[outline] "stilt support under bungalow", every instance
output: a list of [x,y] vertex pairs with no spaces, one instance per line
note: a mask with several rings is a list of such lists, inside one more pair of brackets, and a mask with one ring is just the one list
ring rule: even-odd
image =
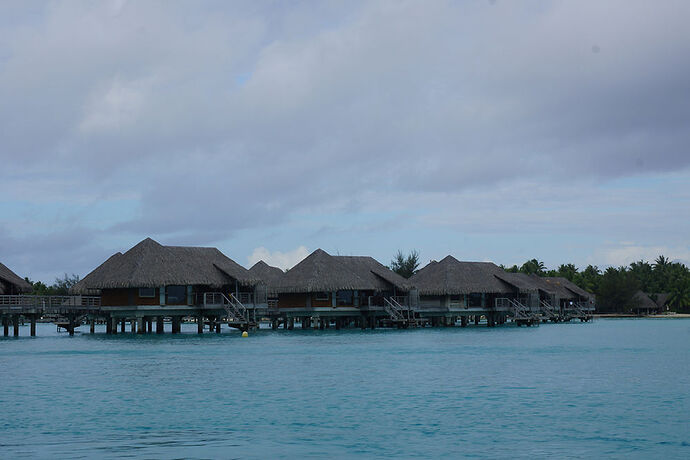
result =
[[30,317],[30,336],[35,337],[36,335],[36,315],[34,314],[33,313]]
[[96,322],[95,318],[91,318],[90,321],[90,334],[94,334],[95,332],[95,326]]
[[197,333],[199,334],[203,334],[204,322],[204,317],[202,316],[198,316],[197,319]]
[[153,318],[151,317],[147,317],[147,333],[149,333],[149,334],[153,332]]
[[126,319],[122,318],[124,319],[121,319],[120,330],[121,333],[125,333],[126,331]]
[[12,318],[13,320],[13,335],[16,337],[20,336],[19,335],[19,315],[14,314]]
[[[112,318],[111,321],[111,332],[113,335],[117,335],[118,331],[118,319],[116,318]],[[125,321],[124,319],[120,321],[120,325],[121,329],[120,328],[121,333],[124,333],[125,329],[124,327]]]
[[7,316],[3,316],[2,318],[3,328],[3,333],[4,337],[8,337],[9,335],[9,319]]
[[295,323],[294,317],[289,317],[287,321],[287,329],[289,330],[293,330],[294,328],[294,321]]
[[173,316],[175,317],[172,317],[172,334],[176,334],[181,332],[181,317],[177,316]]
[[156,319],[156,333],[159,334],[163,334],[164,332],[164,317],[162,316],[158,316]]
[[475,325],[479,325],[481,319],[481,315],[475,315],[474,318],[474,323]]
[[137,328],[136,332],[139,334],[145,334],[146,332],[146,322],[144,317],[138,317],[136,323],[137,321]]
[[215,323],[215,332],[218,334],[222,333],[221,332],[221,323],[219,318],[216,318]]
[[461,322],[460,326],[463,327],[467,327],[468,323],[468,317],[466,316],[461,316]]
[[131,333],[136,333],[136,321],[135,319],[131,319],[130,322],[130,329]]

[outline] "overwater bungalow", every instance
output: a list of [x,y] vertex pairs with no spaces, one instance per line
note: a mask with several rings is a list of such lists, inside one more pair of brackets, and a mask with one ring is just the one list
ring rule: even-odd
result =
[[357,317],[361,319],[375,321],[381,317],[388,317],[387,309],[404,307],[408,304],[410,287],[406,280],[371,257],[365,256],[332,256],[319,248],[301,262],[284,274],[277,285],[278,299],[277,307],[281,314],[291,317],[314,317],[318,318],[339,317]]
[[[208,292],[220,292],[233,295],[247,303],[255,303],[258,286],[264,287],[258,278],[215,248],[199,247],[164,246],[150,238],[146,238],[125,253],[116,253],[76,284],[71,290],[76,294],[91,294],[100,293],[102,306],[170,306],[181,305],[192,306],[203,302],[201,296]],[[266,296],[259,295],[260,300]]]
[[143,318],[150,322],[152,317],[158,318],[162,330],[162,316],[169,316],[179,323],[182,316],[197,315],[217,320],[227,314],[231,316],[234,310],[237,314],[230,320],[249,323],[249,318],[244,307],[266,306],[266,290],[261,280],[215,248],[197,247],[164,246],[148,237],[126,252],[115,254],[76,284],[72,289],[73,294],[99,294],[102,310],[123,320],[133,316],[141,323]]
[[0,262],[0,295],[16,295],[31,292],[32,286],[25,280],[20,277],[6,266]]
[[[477,322],[480,315],[485,315],[490,326],[505,319],[505,310],[519,308],[529,311],[530,299],[537,290],[528,278],[507,272],[491,262],[474,262],[460,261],[449,255],[440,261],[433,261],[421,269],[409,279],[409,283],[417,288],[419,295],[418,314],[432,318],[432,323],[451,320],[454,324],[455,318],[460,317],[461,324],[465,325],[471,315]],[[529,313],[525,313],[525,320],[529,319]]]

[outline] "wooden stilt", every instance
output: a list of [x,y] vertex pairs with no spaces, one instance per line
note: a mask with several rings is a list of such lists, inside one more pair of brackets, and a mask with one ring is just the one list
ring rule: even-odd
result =
[[93,334],[95,333],[95,326],[96,322],[95,318],[91,318],[90,323],[90,333]]
[[152,317],[148,317],[147,320],[147,333],[149,333],[149,334],[153,332],[153,319]]
[[181,332],[181,319],[179,316],[175,316],[173,317],[172,318],[172,334],[176,334]]
[[215,332],[218,334],[222,333],[221,332],[221,323],[219,318],[216,318],[215,323]]
[[3,335],[6,337],[8,337],[9,333],[9,319],[7,316],[3,316],[2,318],[3,328]]
[[468,317],[466,316],[461,316],[461,327],[467,327],[468,323]]
[[197,330],[198,334],[203,334],[204,322],[204,317],[202,316],[198,316],[197,319]]
[[481,319],[481,315],[475,315],[474,318],[474,323],[475,325],[479,325]]
[[156,333],[159,334],[163,334],[164,332],[164,317],[162,316],[158,316],[156,319]]
[[34,314],[33,313],[30,317],[30,336],[35,337],[36,335],[36,315]]
[[[119,332],[117,332],[118,324],[118,319],[113,317],[113,318],[110,319],[111,327],[111,332],[114,336],[115,335]],[[124,324],[124,320],[123,319],[121,324]],[[121,329],[121,331],[124,331],[124,329]]]
[[141,334],[145,334],[146,332],[146,322],[144,317],[138,317],[136,321],[137,325],[136,329],[136,333]]
[[131,333],[136,333],[137,327],[136,328],[137,324],[136,319],[131,319],[130,322],[130,329]]
[[126,320],[124,317],[122,320],[121,318],[120,331],[121,333],[125,333],[126,331]]
[[289,330],[293,330],[294,328],[294,321],[295,323],[294,317],[289,317],[287,321],[287,329]]

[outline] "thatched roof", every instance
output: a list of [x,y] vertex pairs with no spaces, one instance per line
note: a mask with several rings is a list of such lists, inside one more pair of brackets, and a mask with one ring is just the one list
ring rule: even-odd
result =
[[525,293],[530,292],[537,292],[540,288],[539,283],[536,281],[529,275],[522,273],[515,273],[502,271],[504,272],[494,275],[501,280],[513,286],[521,292]]
[[565,299],[573,298],[573,292],[567,289],[559,281],[555,281],[553,277],[542,277],[535,274],[528,275],[534,284],[537,286],[539,290],[546,292],[548,294],[556,296],[560,298]]
[[562,277],[545,277],[544,280],[567,290],[573,293],[569,296],[560,296],[566,298],[577,297],[577,296],[586,298],[590,300],[593,296],[592,294],[586,291],[567,279]]
[[168,285],[204,285],[217,288],[234,283],[235,280],[242,284],[255,284],[260,281],[243,267],[231,260],[215,248],[168,246],[163,246],[148,237],[123,254],[115,254],[73,287],[72,292],[83,293],[93,289],[144,287],[156,287]]
[[249,269],[249,273],[253,276],[263,281],[263,282],[267,287],[267,291],[271,294],[276,294],[276,287],[283,276],[285,272],[279,268],[268,265],[263,261],[259,261]]
[[283,275],[277,286],[277,292],[285,293],[327,292],[341,290],[386,290],[395,287],[406,290],[406,284],[404,279],[370,257],[340,256],[332,256],[320,249],[318,249]]
[[462,262],[449,255],[440,261],[431,263],[427,265],[410,278],[409,283],[417,288],[420,295],[452,295],[478,293],[488,293],[507,294],[516,291],[513,287],[500,279],[500,275],[509,278],[504,270],[490,262]]
[[670,293],[658,293],[656,297],[656,304],[660,307],[665,307],[666,304],[670,296]]
[[347,265],[362,278],[367,278],[373,284],[378,284],[380,290],[389,289],[391,285],[398,289],[405,291],[409,291],[409,282],[403,277],[382,264],[375,259],[369,256],[333,256],[338,260]]
[[639,310],[647,309],[652,310],[657,310],[659,307],[647,294],[640,290],[638,290],[633,297],[633,302],[634,300],[635,305],[634,309]]
[[257,278],[261,279],[263,281],[268,285],[274,284],[280,279],[281,279],[285,272],[278,267],[270,266],[262,260],[252,266],[249,270],[250,273]]
[[3,264],[0,262],[0,294],[5,294],[5,288],[4,284],[14,286],[14,289],[19,292],[29,292],[32,290],[32,286],[25,280],[20,277]]

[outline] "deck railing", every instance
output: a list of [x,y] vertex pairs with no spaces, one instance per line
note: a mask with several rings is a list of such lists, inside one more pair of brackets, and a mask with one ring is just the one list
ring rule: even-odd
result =
[[97,308],[101,306],[101,296],[44,296],[22,295],[0,295],[0,306],[7,307],[17,307],[29,309],[40,309],[46,311],[64,309],[84,309]]

